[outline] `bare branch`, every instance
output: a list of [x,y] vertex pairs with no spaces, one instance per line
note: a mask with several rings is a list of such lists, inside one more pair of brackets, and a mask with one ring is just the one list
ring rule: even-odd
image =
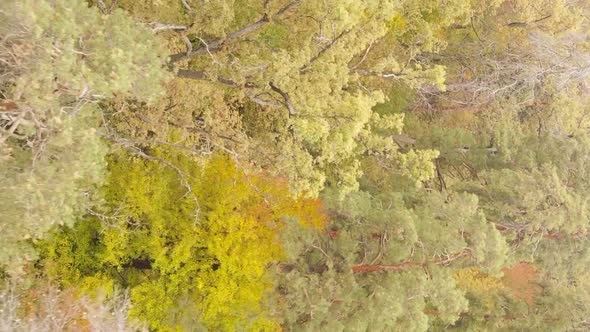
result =
[[283,15],[283,14],[299,4],[302,1],[300,0],[295,0],[285,6],[275,13],[272,18],[275,19],[281,18],[279,17]]
[[100,9],[103,14],[107,14],[108,13],[107,10],[106,6],[103,0],[97,0],[97,5],[99,9]]
[[337,43],[336,42],[344,36],[351,32],[351,30],[344,30],[338,35],[326,46],[321,50],[313,57],[310,60],[307,64],[300,68],[300,72],[304,72],[308,70],[315,61],[316,61],[326,52],[333,46]]
[[351,70],[354,70],[360,66],[366,59],[374,43],[374,41],[371,41],[371,42],[367,48],[366,49],[364,53],[362,58],[361,59],[358,63],[351,67]]
[[118,2],[118,0],[112,0],[110,5],[107,9],[107,7],[104,2],[104,0],[97,0],[97,7],[99,8],[102,13],[106,15],[111,13],[115,8]]
[[112,0],[111,3],[111,4],[109,8],[109,13],[113,11],[117,5],[118,4],[118,0]]
[[[212,81],[205,73],[204,71],[188,70],[182,69],[178,71],[177,76],[183,78],[191,79],[195,80]],[[216,82],[236,88],[242,87],[241,85],[229,78],[222,77],[218,77]],[[244,87],[250,87],[247,83]]]
[[262,99],[258,96],[260,95],[247,95],[250,100],[257,104],[258,104],[262,106],[282,106],[282,104],[274,100],[268,100]]
[[183,25],[169,24],[164,24],[156,22],[152,23],[152,32],[156,32],[168,30],[181,31],[187,30],[187,26]]
[[404,262],[395,264],[357,264],[352,266],[351,268],[354,273],[363,273],[385,271],[396,272],[400,272],[408,270],[408,269],[416,266],[423,267],[428,264],[432,264],[441,266],[445,266],[456,260],[460,258],[472,256],[472,251],[470,248],[466,248],[459,252],[449,255],[445,255],[444,258],[440,258],[429,261],[422,263],[418,263],[413,261],[409,259]]
[[181,0],[181,2],[184,7],[187,11],[192,12],[192,8],[189,5],[186,0]]
[[17,118],[11,123],[10,127],[6,130],[2,130],[3,134],[0,138],[0,144],[1,144],[6,141],[7,138],[8,140],[8,137],[15,136],[19,137],[20,136],[14,134],[16,130],[20,124],[23,119],[25,112],[21,112]]
[[543,21],[552,17],[552,15],[550,14],[535,20],[531,22],[511,22],[507,24],[506,25],[506,26],[511,27],[525,27],[529,25],[530,24],[535,24],[539,22]]
[[407,75],[402,72],[380,72],[364,70],[355,70],[354,72],[361,75],[366,76],[375,76],[383,78],[400,79],[404,76]]
[[204,41],[201,37],[197,36],[197,37],[205,47],[206,51],[210,56],[214,64],[219,64],[219,62],[217,61],[212,53],[210,48],[206,41]]
[[192,42],[189,39],[185,34],[182,34],[181,38],[182,40],[185,44],[187,48],[186,54],[188,55],[189,54],[192,52],[193,48]]
[[289,115],[296,115],[296,113],[295,109],[292,104],[291,100],[288,94],[279,88],[272,82],[270,82],[269,85],[273,91],[279,93],[284,100],[284,102],[288,109],[289,113]]

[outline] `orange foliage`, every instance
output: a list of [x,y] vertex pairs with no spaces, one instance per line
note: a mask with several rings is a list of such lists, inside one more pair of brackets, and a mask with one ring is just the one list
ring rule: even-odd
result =
[[512,267],[506,268],[503,269],[504,275],[502,281],[507,288],[511,290],[512,293],[515,297],[524,301],[531,307],[534,303],[535,298],[541,294],[542,288],[536,283],[537,269],[532,265],[525,262],[521,262]]
[[257,205],[253,206],[249,209],[249,214],[254,217],[260,220],[270,220],[277,216],[288,216],[297,218],[303,226],[309,226],[318,229],[323,229],[327,223],[328,217],[327,213],[320,199],[314,198],[308,198],[302,195],[295,198],[290,194],[287,181],[281,178],[259,175],[255,176],[249,176],[249,181],[254,188],[263,198]]

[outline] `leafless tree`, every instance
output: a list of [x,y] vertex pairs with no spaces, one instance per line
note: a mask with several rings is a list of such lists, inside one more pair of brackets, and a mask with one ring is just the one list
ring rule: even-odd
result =
[[81,321],[85,321],[92,331],[108,332],[139,331],[147,331],[145,324],[139,323],[129,318],[128,313],[130,302],[127,292],[116,292],[108,298],[102,297],[91,299],[86,297],[76,298],[72,292],[60,290],[54,287],[50,287],[38,293],[36,300],[29,310],[25,310],[16,286],[9,282],[0,292],[0,332],[24,331],[29,332],[51,332],[78,329]]
[[454,77],[450,78],[446,91],[441,91],[432,87],[426,87],[420,91],[424,100],[435,98],[464,105],[479,105],[484,104],[504,96],[517,96],[523,104],[531,103],[540,98],[548,84],[558,91],[573,87],[589,93],[590,81],[590,48],[588,47],[589,35],[581,30],[580,32],[557,35],[536,31],[530,33],[527,39],[521,43],[516,43],[504,51],[496,52],[494,44],[484,45],[480,43],[467,48],[473,50],[480,49],[479,53],[456,55],[452,59],[463,64],[463,71]]

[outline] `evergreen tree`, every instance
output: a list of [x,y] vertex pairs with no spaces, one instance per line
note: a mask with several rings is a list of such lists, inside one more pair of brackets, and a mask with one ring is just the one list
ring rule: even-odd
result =
[[[164,61],[158,43],[151,33],[141,28],[123,12],[118,10],[107,16],[101,15],[96,8],[90,8],[82,1],[63,0],[53,1],[10,1],[3,2],[0,14],[0,36],[2,36],[0,77],[2,124],[3,130],[0,135],[1,183],[4,189],[0,195],[2,209],[0,245],[4,248],[0,254],[0,265],[9,264],[8,269],[16,273],[23,259],[31,259],[34,254],[25,242],[41,238],[53,225],[64,224],[71,225],[79,214],[86,211],[94,189],[104,176],[106,145],[97,133],[101,111],[98,102],[118,94],[145,100],[153,99],[159,92],[159,82],[167,76],[162,68]],[[135,49],[128,47],[137,42]]]

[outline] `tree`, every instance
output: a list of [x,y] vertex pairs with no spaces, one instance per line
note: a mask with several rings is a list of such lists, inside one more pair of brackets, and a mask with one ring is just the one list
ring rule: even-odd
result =
[[287,260],[277,271],[279,300],[284,304],[282,315],[286,329],[327,329],[337,331],[352,329],[365,330],[395,328],[424,331],[437,324],[453,324],[467,311],[468,305],[464,291],[458,288],[452,273],[456,269],[475,265],[492,274],[498,274],[507,257],[507,247],[499,231],[487,222],[478,207],[476,198],[469,195],[446,197],[434,193],[426,194],[418,192],[414,193],[393,193],[372,197],[367,193],[353,193],[343,201],[328,199],[333,220],[329,234],[290,231],[285,233]]
[[275,237],[281,232],[283,218],[290,216],[298,218],[309,227],[317,227],[323,222],[321,211],[315,209],[313,201],[298,201],[291,197],[284,183],[260,176],[247,175],[226,156],[215,156],[201,168],[194,166],[195,159],[183,155],[181,151],[154,150],[140,158],[121,153],[110,161],[110,174],[105,190],[107,214],[96,212],[70,229],[65,228],[42,246],[42,263],[51,278],[60,281],[62,285],[93,289],[101,285],[117,284],[130,288],[131,299],[135,303],[130,314],[149,323],[151,327],[163,330],[187,329],[202,325],[209,329],[226,330],[273,330],[275,325],[264,309],[262,301],[272,282],[266,272],[266,267],[280,259],[282,250]]
[[89,329],[103,331],[136,331],[145,330],[145,324],[129,319],[128,312],[131,304],[127,293],[113,292],[107,299],[104,295],[96,299],[77,296],[74,289],[60,290],[52,286],[44,285],[37,285],[32,289],[19,289],[16,285],[7,283],[0,291],[0,328],[4,331],[25,331],[38,332],[62,330],[80,330]]
[[449,34],[449,46],[442,54],[433,54],[426,56],[426,63],[432,62],[447,66],[452,73],[449,77],[446,91],[437,91],[431,87],[423,91],[426,101],[432,101],[433,97],[443,103],[448,102],[460,105],[474,105],[480,107],[501,98],[508,97],[519,98],[518,102],[530,104],[552,98],[546,95],[565,89],[575,89],[578,84],[588,86],[588,50],[585,40],[588,28],[585,17],[590,9],[584,2],[554,1],[539,1],[534,3],[526,0],[513,1],[482,1],[480,6],[476,6],[470,24],[457,26]]
[[[234,118],[233,112],[248,113],[243,119],[257,122],[264,118],[265,125],[239,144],[248,144],[248,148],[240,154],[242,158],[274,174],[288,178],[294,192],[316,196],[325,185],[337,187],[344,193],[357,189],[361,159],[368,155],[379,154],[392,167],[413,176],[418,183],[435,175],[431,161],[437,154],[433,151],[413,151],[403,154],[389,135],[402,131],[401,118],[374,114],[371,108],[383,99],[382,89],[391,84],[387,80],[402,81],[415,88],[429,82],[442,88],[444,84],[444,68],[417,62],[414,54],[424,51],[437,52],[445,46],[437,31],[465,18],[471,6],[462,1],[445,2],[441,7],[439,1],[429,1],[425,10],[424,2],[404,1],[397,3],[377,0],[361,3],[298,1],[221,2],[202,5],[200,12],[192,10],[195,4],[188,0],[183,10],[177,10],[176,22],[158,22],[153,29],[175,31],[182,41],[175,42],[174,50],[186,43],[186,50],[172,54],[171,59],[178,77],[202,81],[194,84],[208,90],[215,86],[222,102],[236,104],[232,109],[216,106],[199,113],[199,127],[218,127],[210,118],[213,112],[216,117],[226,112],[225,118]],[[176,1],[170,6],[122,4],[155,22],[160,19],[153,13],[157,10],[169,11],[182,5]],[[219,145],[234,148],[236,143],[222,140]],[[184,127],[194,128],[195,121],[189,119],[191,123]],[[167,13],[162,19],[170,20]],[[246,129],[252,124],[245,122]]]
[[[4,249],[0,255],[0,265],[8,265],[9,271],[16,272],[23,260],[31,259],[34,255],[26,241],[40,239],[55,224],[71,225],[79,214],[85,211],[92,197],[93,190],[103,177],[107,147],[97,133],[101,112],[98,102],[118,94],[148,100],[158,95],[159,82],[167,76],[162,67],[164,62],[158,42],[150,33],[139,27],[119,9],[109,16],[104,16],[81,1],[27,1],[5,1],[0,16],[0,33],[2,40],[0,47],[0,88],[2,92],[0,102],[2,131],[0,135],[1,163],[1,184],[4,189],[0,195],[2,207],[0,244]],[[131,43],[139,43],[138,48],[128,48]]]

